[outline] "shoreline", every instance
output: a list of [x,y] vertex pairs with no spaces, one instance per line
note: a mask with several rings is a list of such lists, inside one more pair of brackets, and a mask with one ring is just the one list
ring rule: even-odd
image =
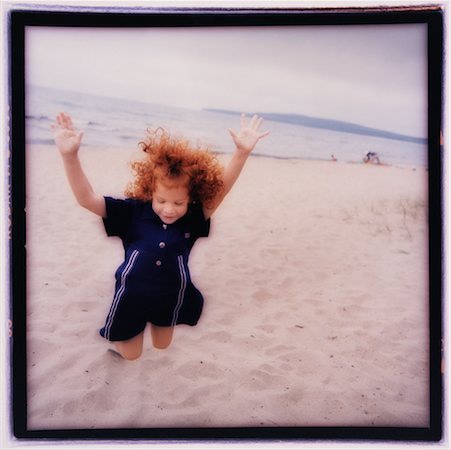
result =
[[[263,158],[276,160],[289,161],[322,162],[328,162],[332,163],[356,165],[382,167],[397,168],[407,170],[423,170],[428,172],[428,167],[420,164],[417,165],[413,164],[397,164],[379,163],[381,164],[365,163],[357,160],[353,161],[344,159],[342,160],[339,159],[335,161],[328,158],[315,158],[290,156],[270,155],[258,153],[251,153],[250,158]],[[136,145],[134,148],[123,145],[124,146],[90,146],[82,145],[81,152],[85,151],[102,151],[107,148],[113,151],[123,152],[128,151],[132,154],[134,152],[139,152],[139,154],[144,154]],[[54,147],[54,144],[26,144],[26,148],[34,149],[35,148],[38,152],[40,148],[45,149],[50,147]],[[210,151],[215,155],[222,158],[223,157],[231,156],[232,152],[216,151]],[[54,151],[57,151],[56,146]]]
[[[382,163],[378,164],[370,163],[363,163],[362,161],[338,160],[340,159],[334,160],[326,158],[319,158],[297,157],[270,155],[260,154],[256,153],[251,155],[252,156],[258,158],[262,157],[262,158],[299,161],[326,162],[342,164],[360,165],[365,166],[386,167],[390,167],[402,169],[412,170],[423,169],[428,172],[428,169],[421,165],[408,165],[394,164]],[[220,154],[228,155],[229,153],[224,152]]]

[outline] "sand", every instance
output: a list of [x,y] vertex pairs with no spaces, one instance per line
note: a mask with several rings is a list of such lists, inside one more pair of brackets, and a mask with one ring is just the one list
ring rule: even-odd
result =
[[[152,349],[148,331],[143,356],[133,363],[115,357],[106,350],[112,346],[98,335],[113,298],[113,275],[123,256],[120,240],[106,237],[100,219],[76,205],[65,179],[60,159],[55,147],[30,147],[27,151],[27,306],[28,426],[30,430],[112,428],[284,426],[379,426],[425,427],[429,426],[427,210],[427,172],[423,169],[379,167],[356,164],[251,157],[235,187],[213,217],[211,236],[196,243],[190,263],[193,280],[205,297],[204,312],[197,327],[177,326],[173,343],[167,350]],[[126,162],[137,156],[136,150],[84,149],[81,157],[96,192],[120,197],[130,173]]]

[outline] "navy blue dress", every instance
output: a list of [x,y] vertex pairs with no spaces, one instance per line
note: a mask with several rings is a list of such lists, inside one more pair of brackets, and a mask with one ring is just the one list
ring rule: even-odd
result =
[[120,265],[115,274],[116,281],[113,301],[104,326],[100,331],[101,336],[111,341],[130,339],[143,331],[148,322],[160,326],[174,326],[178,324],[196,325],[202,312],[203,298],[191,281],[188,265],[189,254],[197,238],[209,236],[210,220],[205,219],[201,205],[197,204],[190,204],[187,214],[172,224],[164,224],[152,208],[151,203],[132,199],[120,200],[105,196],[107,217],[103,219],[107,236],[118,236],[122,241],[125,253],[124,262]]

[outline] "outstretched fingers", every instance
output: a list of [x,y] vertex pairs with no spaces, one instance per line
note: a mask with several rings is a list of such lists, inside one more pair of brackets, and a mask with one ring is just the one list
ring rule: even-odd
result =
[[263,118],[262,118],[257,115],[253,115],[249,120],[244,113],[241,116],[241,128],[239,131],[235,131],[229,128],[229,132],[237,148],[249,153],[253,150],[257,142],[261,139],[267,136],[269,133],[268,131],[260,132],[259,130],[263,122]]
[[257,139],[259,140],[269,135],[269,131],[258,133],[259,130],[263,122],[263,118],[256,115],[254,115],[251,120],[249,124],[249,127],[254,130],[257,134]]
[[54,122],[51,126],[55,138],[55,142],[59,145],[63,147],[67,146],[68,142],[75,144],[78,148],[80,145],[84,134],[83,130],[77,130],[73,124],[71,117],[63,112],[60,112],[56,117]]
[[234,141],[235,140],[237,139],[237,135],[235,131],[232,129],[228,129],[228,130],[230,134]]
[[74,128],[71,117],[63,112],[61,112],[57,115],[56,120],[56,122],[59,127],[65,129],[72,130],[73,132]]
[[261,125],[262,119],[263,118],[259,118],[257,115],[253,115],[250,121],[249,126],[251,128],[257,130],[260,125]]
[[259,140],[269,135],[271,133],[268,131],[264,132],[261,132],[258,136],[258,140]]
[[263,120],[264,119],[255,114],[249,120],[245,113],[242,113],[241,116],[240,120],[241,128],[247,128],[258,129],[260,126]]
[[[254,130],[254,131],[258,131],[260,128],[263,122],[263,118],[255,114],[252,117],[249,122],[245,114],[243,113],[241,116],[241,127],[244,128],[250,128]],[[264,134],[267,135],[268,133]]]

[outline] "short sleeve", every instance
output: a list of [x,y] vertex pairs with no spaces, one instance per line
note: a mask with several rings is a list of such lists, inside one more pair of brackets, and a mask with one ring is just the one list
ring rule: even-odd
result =
[[116,199],[109,197],[105,197],[106,209],[106,216],[103,221],[106,232],[108,236],[117,236],[124,239],[130,226],[133,214],[134,204],[129,200]]
[[194,203],[190,205],[190,224],[193,237],[195,239],[202,237],[208,237],[210,230],[210,219],[205,219],[203,209],[201,204]]

